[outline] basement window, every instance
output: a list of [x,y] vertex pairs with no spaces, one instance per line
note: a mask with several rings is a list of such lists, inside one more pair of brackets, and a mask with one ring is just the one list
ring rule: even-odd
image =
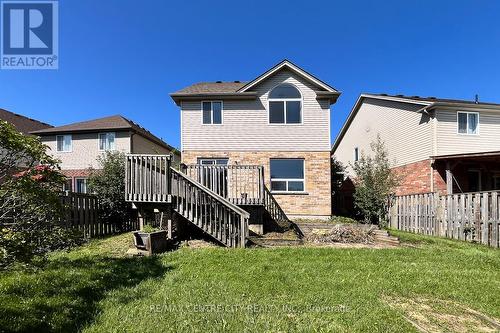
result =
[[271,191],[276,192],[305,192],[304,159],[270,159],[271,185]]
[[457,112],[457,122],[458,134],[478,135],[479,119],[479,113],[475,112]]

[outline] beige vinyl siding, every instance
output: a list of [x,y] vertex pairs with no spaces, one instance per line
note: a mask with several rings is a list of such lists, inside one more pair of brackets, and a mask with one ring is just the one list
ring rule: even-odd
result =
[[[72,152],[58,152],[57,149],[56,135],[46,136],[42,137],[42,142],[50,147],[49,153],[61,161],[61,169],[85,169],[91,167],[98,168],[97,157],[103,154],[103,152],[99,151],[98,142],[98,132],[94,133],[90,133],[72,134]],[[128,153],[130,150],[129,132],[115,132],[115,149],[122,152]]]
[[500,112],[490,111],[479,111],[479,131],[478,135],[473,135],[457,134],[457,111],[462,111],[467,112],[467,110],[436,110],[437,128],[437,155],[472,153],[494,151],[500,151]]
[[[137,154],[170,154],[171,152],[170,150],[151,141],[141,135],[137,134],[133,134],[132,145],[132,153]],[[173,165],[178,165],[180,162],[180,156],[177,154],[173,154]]]
[[[359,157],[363,151],[368,154],[371,150],[370,143],[376,139],[378,132],[385,142],[388,150],[392,166],[399,166],[430,158],[432,154],[432,143],[433,139],[432,122],[429,116],[415,112],[422,106],[390,101],[371,99],[366,98],[362,104],[334,154],[337,160],[341,162],[346,166],[354,162],[354,148],[359,147]],[[353,171],[348,167],[348,173]]]
[[[183,101],[181,105],[182,113],[182,151],[189,151],[329,151],[330,147],[329,118],[330,106],[327,100],[317,101],[315,91],[319,89],[299,76],[287,70],[282,70],[253,88],[258,92],[258,98],[254,100],[227,100],[223,101],[223,125],[202,125],[201,101]],[[277,85],[284,82],[294,84],[300,91],[303,98],[302,108],[303,124],[268,124],[268,92]]]
[[138,154],[142,153],[143,154],[169,154],[170,150],[151,141],[138,134],[133,134],[132,143],[132,153]]

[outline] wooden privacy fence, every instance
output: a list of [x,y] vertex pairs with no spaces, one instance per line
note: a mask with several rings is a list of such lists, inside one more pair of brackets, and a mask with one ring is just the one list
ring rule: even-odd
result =
[[126,221],[121,221],[120,225],[106,223],[99,218],[99,212],[100,206],[96,196],[89,194],[66,192],[60,196],[64,209],[64,215],[62,223],[65,227],[72,228],[83,232],[84,236],[89,238],[113,234],[138,229],[138,223],[137,219],[133,219]]
[[391,227],[400,230],[429,235],[438,236],[480,243],[499,248],[500,218],[499,192],[477,192],[448,195],[440,195],[433,193],[397,196],[391,201],[389,221]]

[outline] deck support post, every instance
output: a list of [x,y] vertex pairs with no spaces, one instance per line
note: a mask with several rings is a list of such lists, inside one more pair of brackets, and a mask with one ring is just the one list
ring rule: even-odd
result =
[[144,229],[144,216],[142,208],[139,208],[138,211],[139,230],[143,231],[142,230]]
[[449,195],[453,194],[453,175],[451,170],[451,166],[450,162],[447,162],[446,165],[446,180],[447,194]]

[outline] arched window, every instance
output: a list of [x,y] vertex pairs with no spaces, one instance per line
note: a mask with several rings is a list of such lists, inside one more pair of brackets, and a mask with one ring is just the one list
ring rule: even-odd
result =
[[302,122],[301,105],[302,98],[299,90],[294,86],[290,84],[281,84],[274,88],[269,94],[269,123],[274,124],[298,124]]

